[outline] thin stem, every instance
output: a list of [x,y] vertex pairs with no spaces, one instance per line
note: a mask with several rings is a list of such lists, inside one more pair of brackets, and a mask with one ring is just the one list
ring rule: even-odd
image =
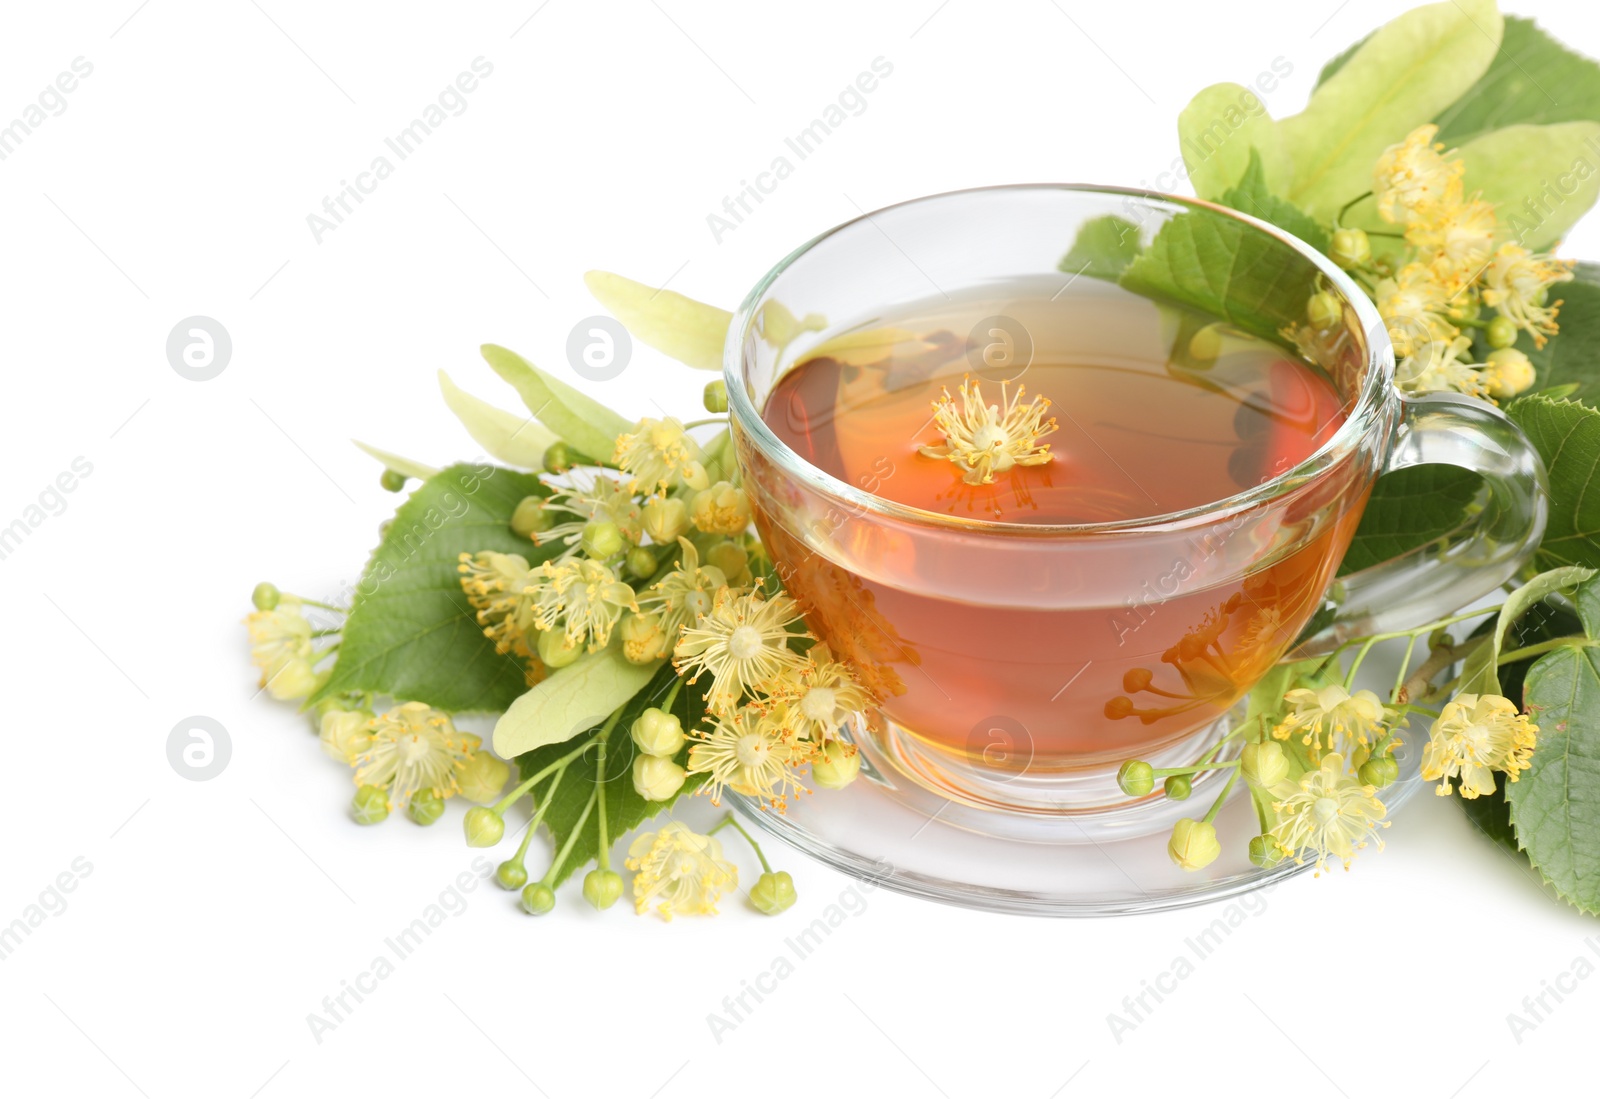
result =
[[663,712],[671,714],[672,708],[683,684],[683,679],[680,677],[676,677],[660,707]]
[[1152,768],[1152,777],[1160,779],[1181,775],[1185,776],[1211,770],[1233,769],[1239,766],[1239,759],[1225,762],[1197,763],[1192,765],[1172,768]]
[[1368,638],[1357,654],[1347,671],[1344,682],[1344,686],[1347,691],[1351,688],[1361,665],[1378,641],[1377,637]]
[[347,608],[338,607],[324,602],[297,596],[289,597],[296,599],[303,605],[315,607],[327,610],[341,614],[348,614]]
[[596,738],[590,738],[581,745],[524,781],[509,794],[490,807],[496,814],[502,815],[519,799],[530,792],[533,787],[551,773],[565,767],[595,743]]
[[336,636],[342,633],[342,628],[330,628],[326,629],[320,629],[312,631],[311,638],[321,638],[331,636]]
[[728,418],[725,414],[718,416],[712,416],[684,423],[683,428],[690,429],[717,424],[724,424],[728,422]]
[[1204,818],[1202,822],[1208,824],[1212,823],[1220,811],[1238,778],[1240,771],[1234,770],[1230,774],[1226,783]]
[[1413,629],[1372,635],[1368,637],[1351,639],[1338,646],[1329,656],[1334,656],[1354,646],[1372,642],[1424,635],[1439,629],[1462,622],[1497,614],[1503,608],[1499,605],[1466,612],[1441,619]]
[[1565,647],[1586,648],[1590,643],[1587,638],[1580,635],[1575,635],[1549,640],[1501,654],[1498,663],[1505,664],[1549,652]]
[[622,712],[620,707],[611,717],[598,735],[598,745],[596,763],[595,797],[598,808],[598,849],[597,862],[600,870],[610,870],[609,850],[610,846],[605,789],[608,738]]
[[726,826],[731,825],[739,832],[750,845],[755,852],[765,873],[771,873],[771,867],[764,855],[760,846],[738,822],[730,811],[723,820],[709,830],[707,836],[712,835]]
[[1339,211],[1334,220],[1334,227],[1339,228],[1345,215],[1356,205],[1368,198],[1372,197],[1373,192],[1369,190],[1344,205]]
[[598,797],[597,787],[587,802],[576,823],[543,879],[542,884],[552,888],[555,879],[581,834],[589,816],[595,805]]
[[1401,691],[1404,685],[1406,677],[1418,638],[1417,636],[1412,636],[1409,640],[1405,653],[1400,665],[1393,688],[1390,695],[1391,703],[1397,702]]

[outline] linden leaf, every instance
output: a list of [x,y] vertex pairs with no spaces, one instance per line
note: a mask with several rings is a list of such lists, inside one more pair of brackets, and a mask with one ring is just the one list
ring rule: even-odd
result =
[[1086,276],[1111,281],[1117,280],[1141,250],[1141,239],[1138,225],[1115,215],[1105,215],[1085,221],[1079,228],[1071,248],[1058,264],[1058,270],[1075,277]]
[[585,274],[584,281],[595,298],[624,325],[634,338],[695,369],[721,371],[723,348],[732,317],[730,312],[665,289],[657,289],[610,272],[595,270]]
[[481,347],[482,355],[496,373],[514,386],[532,414],[560,437],[593,459],[604,461],[611,457],[617,436],[632,429],[632,424],[610,409],[530,363],[515,353],[497,345],[486,344]]
[[1464,186],[1495,205],[1500,240],[1513,240],[1533,251],[1544,251],[1555,245],[1600,198],[1600,175],[1589,158],[1600,155],[1600,122],[1576,121],[1545,125],[1517,124],[1481,136],[1460,147],[1459,154],[1465,165]]
[[624,658],[618,638],[608,648],[581,656],[574,663],[551,674],[512,702],[497,722],[492,736],[495,753],[508,759],[547,745],[564,743],[580,732],[596,725],[648,683],[661,665],[660,660],[643,665],[632,664]]
[[1552,287],[1552,297],[1562,302],[1559,313],[1560,335],[1548,341],[1543,349],[1536,349],[1524,334],[1518,343],[1536,367],[1538,384],[1548,397],[1556,397],[1547,390],[1572,387],[1567,394],[1593,406],[1600,397],[1600,266],[1581,262],[1575,269],[1575,280]]
[[1330,240],[1327,230],[1314,219],[1286,200],[1276,196],[1269,186],[1264,166],[1257,150],[1253,148],[1249,151],[1248,165],[1239,183],[1221,194],[1219,202],[1281,228],[1323,253],[1328,251]]
[[1502,33],[1502,19],[1493,0],[1449,0],[1407,11],[1374,33],[1313,93],[1305,110],[1276,124],[1295,168],[1287,197],[1316,218],[1331,219],[1341,207],[1371,188],[1372,169],[1381,152],[1452,104],[1484,74],[1493,59]]
[[1549,596],[1582,583],[1595,576],[1595,570],[1572,566],[1553,569],[1537,575],[1505,598],[1493,626],[1489,641],[1474,650],[1466,660],[1459,690],[1464,693],[1485,694],[1498,693],[1500,684],[1498,678],[1499,658],[1507,635],[1514,623]]
[[368,691],[426,703],[451,712],[503,710],[526,690],[525,668],[517,658],[498,653],[477,622],[473,610],[459,584],[458,559],[462,552],[494,551],[521,554],[535,563],[563,548],[557,542],[543,550],[509,530],[510,515],[524,497],[550,491],[536,477],[510,470],[466,464],[453,466],[428,479],[400,506],[356,587],[332,676],[312,701],[347,691]]
[[1600,411],[1578,402],[1535,396],[1518,399],[1507,408],[1507,414],[1524,432],[1543,459],[1548,475],[1548,525],[1535,559],[1544,567],[1566,564],[1600,568],[1600,484],[1595,483],[1600,467]]
[[554,433],[537,421],[505,411],[462,390],[441,369],[438,373],[439,384],[446,404],[461,422],[473,439],[491,456],[514,466],[535,470],[542,469],[545,450],[558,440]]
[[1543,31],[1531,20],[1507,15],[1500,49],[1482,77],[1434,120],[1441,126],[1440,140],[1453,145],[1508,126],[1520,123],[1551,123],[1578,120],[1600,121],[1600,63],[1570,50]]
[[1260,158],[1270,188],[1279,193],[1287,190],[1294,170],[1278,129],[1255,92],[1235,83],[1219,83],[1200,90],[1180,114],[1177,122],[1180,148],[1195,193],[1202,198],[1216,201],[1229,188],[1238,184],[1245,174],[1253,153]]
[[[632,780],[632,763],[638,751],[629,733],[633,721],[649,706],[660,706],[677,676],[671,665],[663,665],[629,698],[617,703],[624,711],[608,737],[604,781],[609,841],[610,845],[646,821],[670,809],[679,798],[692,794],[708,777],[703,774],[690,774],[677,794],[665,801],[647,801],[635,791]],[[536,786],[533,793],[538,804],[549,803],[543,823],[549,828],[554,849],[559,851],[581,821],[583,826],[572,851],[551,883],[556,886],[599,857],[599,814],[584,812],[599,780],[598,751],[590,749],[571,763],[552,795],[553,776]],[[701,691],[681,689],[670,710],[686,732],[698,727],[705,714]],[[520,756],[516,761],[525,779],[571,751],[569,743],[554,743]],[[583,735],[604,722],[604,717],[578,732]],[[685,765],[688,745],[681,750],[676,762]]]
[[1467,521],[1467,507],[1473,502],[1482,484],[1481,475],[1453,466],[1426,463],[1382,475],[1374,485],[1356,532],[1339,570],[1342,576],[1388,561],[1449,535]]

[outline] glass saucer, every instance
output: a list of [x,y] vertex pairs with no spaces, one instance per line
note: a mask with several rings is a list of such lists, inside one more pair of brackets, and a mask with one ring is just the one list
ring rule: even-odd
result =
[[[913,896],[979,910],[1041,916],[1080,917],[1132,914],[1190,907],[1239,895],[1313,868],[1290,860],[1266,870],[1249,863],[1245,847],[1259,827],[1241,782],[1215,821],[1224,852],[1205,869],[1189,873],[1173,865],[1166,851],[1172,823],[1182,817],[1203,817],[1223,781],[1215,772],[1196,782],[1191,797],[1179,803],[1157,796],[1105,814],[1049,816],[976,807],[948,799],[910,778],[870,737],[854,736],[863,756],[861,777],[842,791],[820,790],[791,802],[785,814],[762,809],[753,799],[728,794],[742,815],[801,852],[854,877]],[[1392,816],[1423,784],[1419,774],[1420,747],[1409,730],[1396,752],[1400,778],[1378,794]]]

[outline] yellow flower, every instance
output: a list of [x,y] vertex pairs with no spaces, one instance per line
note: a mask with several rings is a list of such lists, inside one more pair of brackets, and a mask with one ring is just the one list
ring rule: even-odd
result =
[[725,481],[721,481],[695,494],[691,504],[691,516],[694,527],[708,534],[735,535],[743,533],[749,526],[751,519],[749,500],[744,491]]
[[699,460],[699,447],[678,419],[669,416],[661,419],[642,418],[632,432],[617,436],[613,461],[623,470],[632,475],[630,487],[633,492],[651,492],[668,489],[681,482],[690,471],[690,463]]
[[611,632],[624,610],[639,610],[632,587],[617,579],[610,568],[594,560],[580,558],[558,563],[546,561],[541,567],[540,582],[536,590],[535,613],[540,630],[562,629],[567,647],[574,647],[587,642],[590,652],[602,648],[609,642]]
[[670,545],[679,539],[689,528],[689,517],[688,506],[681,498],[657,496],[647,501],[642,510],[642,526],[653,542],[659,545]]
[[1536,254],[1519,245],[1507,242],[1498,249],[1483,276],[1482,300],[1529,334],[1537,347],[1542,347],[1549,336],[1557,332],[1556,318],[1561,301],[1546,303],[1549,287],[1573,279],[1571,263]]
[[602,472],[569,474],[574,483],[567,487],[555,488],[542,507],[554,516],[565,516],[547,529],[532,535],[535,544],[545,545],[559,540],[568,547],[563,556],[579,553],[583,530],[591,521],[614,521],[626,542],[637,545],[643,534],[642,510],[629,487]]
[[252,648],[252,660],[261,671],[260,684],[273,698],[281,701],[306,697],[321,684],[314,670],[316,652],[312,642],[313,629],[309,621],[300,613],[299,602],[292,597],[282,597],[276,609],[254,611],[245,619]]
[[1508,399],[1530,388],[1536,379],[1535,368],[1525,353],[1513,347],[1492,350],[1487,357],[1484,380],[1489,396],[1499,400]]
[[659,616],[647,613],[629,613],[621,622],[619,629],[625,659],[634,664],[646,664],[666,656],[670,648],[669,637],[662,628]]
[[699,617],[711,611],[718,593],[728,587],[725,575],[713,565],[701,566],[696,548],[686,539],[680,538],[681,556],[674,570],[638,598],[642,612],[659,615],[662,630],[671,644],[675,644],[682,627],[695,624]]
[[1372,188],[1380,215],[1387,221],[1411,223],[1437,204],[1459,200],[1464,164],[1460,159],[1445,160],[1444,145],[1433,143],[1438,131],[1437,125],[1427,124],[1416,129],[1401,142],[1386,149],[1375,164]]
[[1315,760],[1323,751],[1350,751],[1357,746],[1368,746],[1381,734],[1390,715],[1373,691],[1363,689],[1352,696],[1343,686],[1335,684],[1316,689],[1300,688],[1286,692],[1285,699],[1292,707],[1291,713],[1273,730],[1272,737],[1282,741],[1297,733]]
[[712,611],[684,630],[674,650],[674,662],[680,674],[693,673],[690,682],[697,682],[701,674],[708,671],[714,679],[706,702],[712,711],[725,715],[734,709],[747,689],[762,689],[805,665],[804,658],[789,648],[790,639],[807,634],[792,634],[788,628],[801,617],[793,600],[780,593],[765,601],[759,592],[736,594],[725,588],[717,596]]
[[1385,805],[1375,796],[1374,787],[1362,784],[1344,771],[1344,758],[1336,752],[1324,755],[1317,769],[1306,773],[1296,781],[1285,781],[1272,787],[1273,807],[1280,817],[1271,834],[1277,847],[1286,856],[1294,856],[1299,864],[1314,856],[1318,875],[1330,859],[1339,859],[1347,869],[1356,852],[1374,839],[1382,850],[1382,841],[1377,839],[1378,828],[1387,827]]
[[808,761],[814,745],[798,738],[781,713],[767,713],[747,705],[729,716],[715,718],[712,730],[695,733],[689,753],[689,773],[707,773],[710,777],[704,788],[718,805],[724,787],[744,795],[760,798],[764,804],[783,810],[789,793],[804,790],[793,768]]
[[1477,199],[1464,202],[1442,203],[1422,211],[1406,230],[1406,240],[1419,250],[1421,262],[1427,264],[1434,277],[1452,294],[1474,281],[1483,270],[1493,252],[1497,225],[1493,204]]
[[855,714],[867,708],[871,702],[868,693],[856,680],[848,666],[834,660],[827,645],[819,643],[806,653],[806,663],[776,686],[773,693],[791,703],[791,725],[799,735],[821,743],[836,736],[841,726]]
[[445,799],[459,792],[457,772],[464,767],[477,742],[475,737],[470,741],[456,731],[448,715],[418,701],[398,705],[369,723],[371,742],[355,759],[357,786],[372,786],[387,789],[391,801],[405,805],[418,790],[428,790]]
[[528,639],[537,629],[536,600],[541,580],[522,555],[491,552],[474,554],[461,553],[457,570],[462,574],[460,583],[471,605],[475,608],[477,621],[500,653],[515,653],[530,659],[533,653]]
[[1433,392],[1458,392],[1477,397],[1490,396],[1490,373],[1484,365],[1470,363],[1461,358],[1471,349],[1471,340],[1463,335],[1450,340],[1433,340],[1419,345],[1397,365],[1395,379],[1397,385],[1405,394],[1416,395]]
[[1445,317],[1449,304],[1449,293],[1426,264],[1410,263],[1393,277],[1380,280],[1375,287],[1375,300],[1398,356],[1405,358],[1431,341],[1455,339],[1458,330]]
[[643,914],[654,904],[662,919],[669,920],[676,914],[715,914],[717,902],[725,891],[738,887],[738,868],[724,859],[720,842],[713,837],[695,833],[680,822],[670,820],[659,831],[640,834],[631,843],[625,865],[635,872],[633,886],[637,913]]
[[348,765],[354,765],[355,761],[371,744],[370,724],[374,715],[364,710],[327,711],[320,721],[320,742],[328,755]]
[[1431,728],[1429,742],[1424,748],[1421,771],[1423,780],[1441,782],[1435,791],[1442,796],[1451,793],[1450,780],[1458,777],[1461,797],[1470,799],[1495,792],[1494,771],[1503,771],[1512,783],[1530,766],[1529,759],[1535,748],[1538,729],[1510,700],[1498,695],[1461,694],[1447,704]]
[[1007,382],[1002,381],[1000,405],[984,404],[980,383],[966,378],[959,387],[960,409],[945,387],[940,398],[933,402],[934,421],[946,441],[943,445],[918,447],[921,455],[954,463],[963,473],[963,482],[973,485],[993,484],[996,473],[1004,473],[1016,466],[1040,466],[1052,460],[1049,444],[1040,444],[1038,440],[1057,430],[1055,418],[1043,419],[1051,402],[1042,396],[1026,404],[1021,403],[1026,387],[1019,385],[1015,395],[1007,395]]

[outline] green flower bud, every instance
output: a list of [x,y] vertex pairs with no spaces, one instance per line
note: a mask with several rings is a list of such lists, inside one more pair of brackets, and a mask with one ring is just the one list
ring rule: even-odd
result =
[[544,453],[543,459],[546,472],[553,474],[559,474],[567,471],[579,462],[580,455],[577,451],[564,441],[557,441],[549,446]]
[[612,906],[621,896],[624,886],[621,876],[614,871],[595,868],[585,876],[582,891],[585,900],[598,910],[605,910]]
[[1174,775],[1166,778],[1164,784],[1164,793],[1171,800],[1185,800],[1192,794],[1192,778],[1187,775]]
[[480,750],[473,753],[458,777],[460,792],[468,801],[479,804],[489,804],[499,798],[510,772],[509,765],[486,751]]
[[1332,328],[1342,320],[1343,314],[1342,306],[1337,296],[1327,291],[1321,291],[1312,295],[1307,304],[1307,318],[1312,327],[1320,331],[1325,331]]
[[408,478],[403,474],[392,469],[385,469],[380,478],[380,484],[383,489],[392,493],[398,493],[405,488]]
[[468,845],[474,847],[491,847],[499,843],[504,833],[504,819],[491,808],[480,806],[468,811],[464,819],[464,831]]
[[408,816],[419,825],[431,825],[443,815],[445,808],[445,800],[430,788],[416,791],[412,796],[407,807]]
[[648,801],[666,801],[675,795],[682,787],[686,779],[686,770],[669,758],[641,754],[634,759],[632,773],[634,787],[639,796]]
[[1191,337],[1188,347],[1190,357],[1198,362],[1211,362],[1220,355],[1223,345],[1223,336],[1219,325],[1211,324],[1201,328]]
[[496,880],[505,889],[509,891],[520,890],[525,884],[527,880],[527,872],[520,858],[513,858],[500,863],[496,870]]
[[707,383],[703,391],[703,404],[708,413],[719,414],[727,412],[729,406],[728,397],[725,381],[720,379]]
[[581,546],[584,553],[592,559],[603,561],[615,556],[623,551],[627,543],[618,524],[609,520],[587,522],[583,528],[581,536]]
[[690,522],[688,505],[681,498],[657,497],[648,501],[643,507],[641,517],[643,529],[655,544],[667,546],[675,545],[678,538],[688,530]]
[[749,893],[751,901],[758,910],[767,915],[777,915],[791,907],[795,903],[797,896],[790,874],[781,871],[763,873]]
[[1249,743],[1243,748],[1240,765],[1245,778],[1259,786],[1269,787],[1285,780],[1288,772],[1288,761],[1281,745],[1276,741],[1267,741],[1260,743]]
[[1393,783],[1398,778],[1398,763],[1392,756],[1378,756],[1370,759],[1359,768],[1358,777],[1362,783],[1378,788],[1383,788]]
[[1204,868],[1217,858],[1221,850],[1214,826],[1206,822],[1185,818],[1176,822],[1168,847],[1169,856],[1178,867],[1187,871],[1194,871]]
[[628,552],[626,559],[626,568],[629,575],[638,580],[647,580],[654,575],[658,567],[658,563],[654,554],[651,550],[642,546],[636,546]]
[[1503,315],[1496,315],[1488,324],[1485,330],[1485,338],[1492,349],[1510,348],[1515,342],[1517,337],[1517,329],[1514,323],[1507,317]]
[[541,882],[527,885],[522,891],[521,902],[524,909],[530,915],[541,916],[549,913],[555,907],[555,894],[550,887]]
[[1282,861],[1284,855],[1271,834],[1262,834],[1251,839],[1248,849],[1250,861],[1255,865],[1262,868],[1270,868]]
[[1447,312],[1451,319],[1457,322],[1476,320],[1481,312],[1481,306],[1479,300],[1473,296],[1463,298],[1457,297],[1450,302]]
[[379,823],[386,819],[390,812],[387,791],[382,787],[363,785],[358,788],[352,803],[352,816],[358,824],[367,825]]
[[1127,760],[1120,766],[1117,776],[1117,782],[1122,792],[1132,797],[1141,797],[1150,793],[1154,786],[1153,769],[1149,763],[1141,760]]
[[278,588],[270,582],[262,582],[256,585],[252,593],[252,603],[258,610],[269,611],[275,609],[280,602],[281,594]]
[[511,530],[520,537],[534,539],[536,535],[550,528],[554,523],[554,518],[545,507],[543,498],[530,495],[522,499],[515,508],[510,521]]
[[697,492],[702,491],[710,487],[711,483],[708,473],[703,464],[697,460],[693,460],[684,467],[682,476],[685,484],[689,489]]
[[655,707],[650,707],[642,712],[631,725],[630,732],[635,745],[646,755],[668,758],[676,756],[686,741],[680,719]]
[[573,663],[582,655],[584,650],[582,644],[568,644],[563,629],[543,630],[539,635],[536,648],[541,661],[552,670],[568,666]]
[[1370,241],[1366,232],[1360,229],[1338,229],[1333,235],[1330,245],[1329,256],[1339,267],[1347,270],[1364,265],[1371,259]]
[[861,765],[860,753],[854,747],[839,740],[830,740],[823,745],[811,762],[811,774],[813,782],[820,788],[831,789],[842,789],[855,780],[859,773]]
[[729,583],[737,586],[748,582],[750,578],[748,567],[749,556],[743,546],[731,540],[724,540],[712,545],[706,552],[705,560],[709,564],[719,569],[724,575]]

